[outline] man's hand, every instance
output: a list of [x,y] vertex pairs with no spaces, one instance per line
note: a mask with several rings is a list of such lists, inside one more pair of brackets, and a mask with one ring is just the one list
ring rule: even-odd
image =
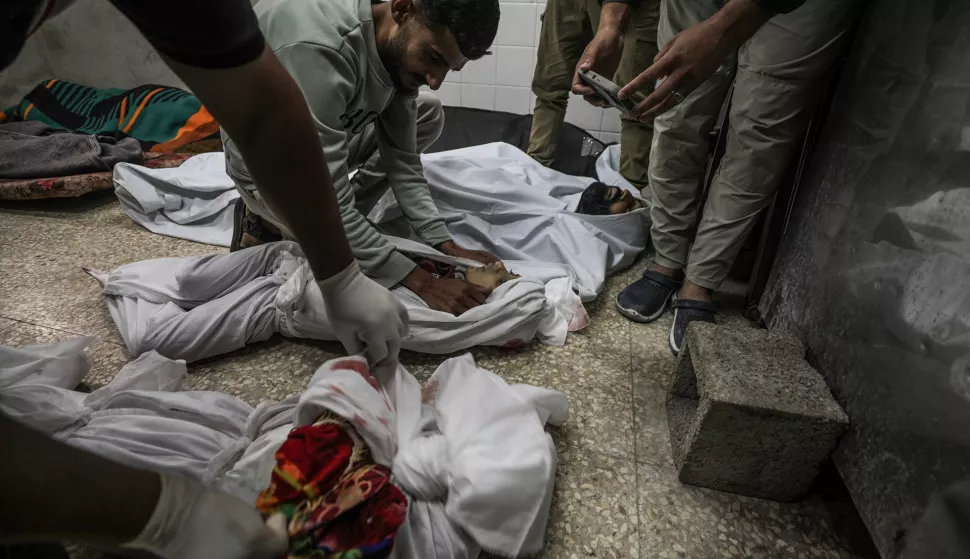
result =
[[594,37],[585,50],[578,64],[573,80],[571,89],[572,93],[583,96],[587,102],[599,107],[610,107],[609,103],[598,96],[593,88],[585,84],[579,74],[580,70],[591,70],[608,79],[612,79],[618,68],[624,47],[624,31],[630,16],[630,5],[618,2],[610,2],[603,6],[601,10],[600,24]]
[[472,308],[476,307],[484,303],[490,293],[488,289],[480,287],[462,280],[447,278],[436,278],[420,267],[416,267],[402,283],[406,287],[423,299],[432,309],[453,314],[457,316]]
[[453,241],[447,241],[437,246],[438,250],[447,255],[455,257],[478,261],[484,264],[489,264],[501,261],[495,255],[483,250],[477,250],[465,249],[459,246]]
[[320,289],[329,319],[342,344],[350,355],[356,355],[366,350],[366,356],[371,366],[396,365],[402,342],[408,331],[408,316],[405,307],[388,290],[364,275],[355,260],[347,269],[325,280],[316,282]]
[[748,39],[770,18],[770,14],[750,0],[731,0],[713,17],[686,29],[673,37],[656,56],[652,65],[622,88],[618,95],[621,100],[629,97],[648,84],[658,80],[656,89],[645,99],[636,105],[630,116],[645,122],[666,111],[679,103],[711,76],[724,61],[726,57]]

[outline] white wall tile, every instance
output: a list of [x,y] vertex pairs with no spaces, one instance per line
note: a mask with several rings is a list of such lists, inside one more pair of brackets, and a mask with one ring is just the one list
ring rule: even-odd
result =
[[461,84],[462,80],[461,72],[453,71],[449,71],[446,75],[443,83],[450,83]]
[[535,4],[501,2],[501,17],[497,35],[495,41],[495,45],[510,46],[535,46],[535,22],[537,18]]
[[462,106],[461,101],[462,85],[454,83],[443,83],[435,93],[444,106]]
[[602,121],[600,129],[606,132],[616,133],[621,132],[622,128],[620,113],[617,109],[611,108],[603,111]]
[[565,121],[588,131],[599,131],[602,120],[602,114],[603,110],[588,103],[580,96],[570,94]]
[[602,131],[604,132],[600,132],[599,138],[603,143],[608,144],[615,143],[619,143],[621,135],[618,133],[608,132]]
[[534,110],[536,103],[537,99],[535,95],[530,90],[529,103],[529,114],[534,114]]
[[499,46],[497,50],[498,56],[497,78],[496,85],[530,87],[534,69],[534,55],[535,49],[531,47]]
[[518,114],[529,114],[530,108],[529,104],[531,92],[528,88],[520,87],[496,86],[495,110]]
[[494,110],[495,108],[495,86],[491,85],[486,85],[464,84],[461,85],[461,107]]
[[539,44],[541,34],[542,16],[546,8],[546,3],[539,3],[537,7],[535,22],[535,32],[534,43],[537,47]]
[[461,72],[455,72],[461,75],[461,83],[494,85],[496,82],[496,63],[497,55],[487,55],[478,60],[467,61]]

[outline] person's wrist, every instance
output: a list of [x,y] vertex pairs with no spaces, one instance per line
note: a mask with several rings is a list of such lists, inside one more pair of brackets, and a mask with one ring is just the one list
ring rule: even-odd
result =
[[344,286],[348,285],[352,279],[361,273],[357,260],[353,260],[348,266],[341,271],[329,277],[322,280],[317,280],[317,284],[322,294],[326,295],[330,291],[339,290]]
[[449,240],[441,243],[436,247],[439,251],[446,254],[450,254],[459,248],[453,240]]
[[399,283],[404,287],[410,290],[416,294],[420,294],[427,286],[433,278],[428,272],[419,266],[417,266]]

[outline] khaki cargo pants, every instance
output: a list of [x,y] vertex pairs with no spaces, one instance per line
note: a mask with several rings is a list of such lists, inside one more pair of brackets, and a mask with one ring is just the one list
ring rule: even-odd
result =
[[[721,66],[713,76],[672,109],[654,119],[655,129],[649,167],[651,194],[652,241],[657,251],[656,264],[674,269],[685,269],[688,280],[707,289],[717,289],[726,276],[744,241],[754,225],[759,213],[766,207],[800,143],[804,130],[820,99],[830,68],[843,51],[860,2],[856,0],[810,0],[793,12],[774,17]],[[723,0],[662,0],[658,36],[661,47],[679,32],[712,16],[723,4]],[[698,224],[698,211],[708,156],[708,138],[733,79],[734,85],[726,150],[710,189],[706,206]]]
[[[601,5],[597,0],[548,0],[543,16],[532,90],[536,97],[528,154],[544,165],[549,166],[553,162],[557,142],[564,120],[575,68],[582,54],[598,28]],[[626,35],[624,52],[614,81],[622,86],[649,66],[657,52],[657,23],[659,0],[644,0],[633,17]],[[654,125],[623,121],[621,137],[621,174],[634,185],[645,192],[648,185],[648,158]]]

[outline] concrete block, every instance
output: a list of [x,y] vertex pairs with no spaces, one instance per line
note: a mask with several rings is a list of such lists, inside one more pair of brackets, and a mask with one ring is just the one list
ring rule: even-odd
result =
[[805,495],[824,461],[848,426],[848,416],[834,400],[822,376],[804,360],[804,345],[794,336],[749,328],[740,328],[694,322],[688,329],[666,403],[673,457],[681,482],[751,496],[781,501],[797,500]]

